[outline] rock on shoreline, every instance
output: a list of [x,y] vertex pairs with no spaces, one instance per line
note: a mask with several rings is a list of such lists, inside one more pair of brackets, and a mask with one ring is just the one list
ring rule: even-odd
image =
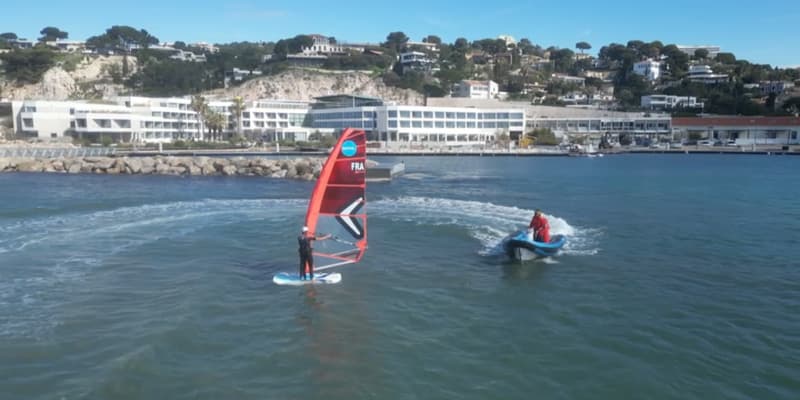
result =
[[156,156],[154,157],[90,157],[68,158],[0,158],[0,172],[40,172],[59,173],[134,174],[212,176],[258,176],[274,178],[285,178],[303,180],[315,180],[320,174],[323,158],[274,159],[237,157],[231,158],[189,157]]

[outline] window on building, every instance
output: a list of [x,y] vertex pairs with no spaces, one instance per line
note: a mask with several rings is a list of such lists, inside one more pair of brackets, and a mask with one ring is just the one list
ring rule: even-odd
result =
[[412,127],[415,128],[421,128],[422,126],[422,121],[412,121]]
[[444,118],[444,112],[435,112],[435,118],[440,118],[438,119]]
[[409,118],[410,116],[410,112],[408,111],[400,111],[400,117],[405,118]]
[[435,127],[438,128],[444,128],[444,122],[442,121],[436,121],[435,123]]
[[412,117],[415,118],[422,118],[422,112],[420,111],[413,111],[412,113]]
[[433,121],[424,121],[423,126],[426,128],[432,128],[433,126]]
[[456,113],[452,112],[446,112],[446,118],[449,119],[455,119],[455,117]]
[[467,113],[467,118],[470,119],[474,119],[476,118],[476,114],[471,112],[472,113]]
[[388,117],[392,118],[396,118],[397,116],[397,111],[395,110],[389,110],[388,113]]
[[410,121],[405,120],[401,120],[400,123],[400,127],[405,128],[406,128],[410,127]]
[[425,111],[424,114],[423,112],[424,118],[433,118],[433,112],[429,111]]
[[446,127],[449,128],[455,128],[455,121],[447,121],[446,123]]
[[466,117],[466,113],[460,112],[458,113],[457,114],[457,118],[460,119],[464,119]]

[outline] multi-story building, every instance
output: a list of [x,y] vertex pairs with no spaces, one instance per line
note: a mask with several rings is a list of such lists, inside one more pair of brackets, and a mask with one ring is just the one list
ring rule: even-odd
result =
[[483,145],[494,140],[503,134],[513,138],[525,132],[525,122],[524,111],[517,109],[490,109],[455,107],[410,106],[385,103],[380,99],[360,96],[328,96],[319,98],[318,102],[312,105],[311,115],[313,128],[332,129],[342,129],[346,127],[352,127],[365,129],[370,140],[385,142],[390,148],[399,144],[431,146]]
[[426,53],[415,51],[411,51],[409,52],[405,52],[400,54],[400,62],[404,69],[409,69],[421,71],[429,71],[434,69],[434,61],[429,58]]
[[246,104],[246,108],[242,115],[242,130],[245,137],[258,140],[271,141],[291,140],[298,141],[307,141],[312,132],[309,112],[311,108],[310,103],[302,101],[282,100],[258,100]]
[[711,58],[715,57],[720,51],[720,46],[700,45],[677,45],[677,48],[681,51],[690,56],[694,56],[697,50],[706,50]]
[[[205,140],[205,135],[197,115],[191,108],[191,100],[184,98],[165,98],[121,97],[107,104],[73,101],[19,101],[11,102],[15,128],[19,136],[44,140],[49,140],[70,137],[100,141],[105,138],[115,142],[169,142],[175,140]],[[210,107],[216,109],[228,109],[230,102],[209,102]]]
[[499,87],[497,83],[490,80],[486,81],[468,80],[464,80],[454,85],[452,96],[455,97],[465,97],[479,99],[488,99],[495,98],[499,92]]
[[641,97],[641,107],[645,109],[654,110],[667,110],[679,108],[697,108],[702,109],[705,103],[697,101],[696,97],[690,96],[657,95],[647,95]]
[[673,118],[672,124],[676,135],[687,138],[693,135],[722,143],[742,146],[755,145],[800,145],[800,117],[791,117],[727,116],[725,117],[699,117]]
[[659,79],[661,75],[661,63],[657,61],[651,60],[646,60],[638,62],[633,65],[633,72],[640,76],[644,76],[647,80],[651,81],[655,81]]
[[712,84],[723,83],[728,82],[729,78],[728,75],[722,74],[715,74],[711,68],[707,65],[691,65],[689,69],[688,76],[691,81],[695,82],[699,82],[707,84]]
[[779,95],[784,93],[783,92],[794,87],[795,86],[793,82],[785,81],[763,81],[758,84],[762,96],[767,96],[771,94]]

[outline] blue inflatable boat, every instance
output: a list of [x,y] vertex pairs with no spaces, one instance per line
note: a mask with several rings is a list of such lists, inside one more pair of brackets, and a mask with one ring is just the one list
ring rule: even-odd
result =
[[508,255],[512,258],[524,261],[542,257],[546,257],[556,255],[561,248],[566,244],[566,237],[562,235],[552,235],[549,243],[533,241],[528,238],[526,230],[521,230],[513,234],[506,238],[504,247]]

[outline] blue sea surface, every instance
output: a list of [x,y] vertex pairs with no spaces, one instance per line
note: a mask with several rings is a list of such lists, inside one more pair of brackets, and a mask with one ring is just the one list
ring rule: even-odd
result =
[[[406,174],[388,183],[369,183],[367,193],[369,248],[361,263],[336,269],[344,275],[340,284],[298,287],[275,286],[272,275],[297,269],[296,235],[301,227],[313,182],[252,178],[23,174],[0,174],[0,399],[415,399],[419,398],[500,399],[798,399],[800,390],[800,158],[750,155],[620,155],[601,158],[497,157],[374,157],[382,163],[406,162]],[[554,234],[566,234],[569,243],[558,257],[522,263],[507,260],[500,243],[507,234],[526,225],[537,207],[548,216]]]

